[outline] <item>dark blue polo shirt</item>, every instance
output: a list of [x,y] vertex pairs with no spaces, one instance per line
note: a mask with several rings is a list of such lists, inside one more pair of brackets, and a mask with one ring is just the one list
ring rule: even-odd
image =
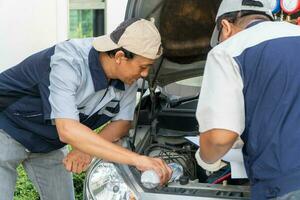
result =
[[135,104],[137,86],[136,83],[130,86],[124,84],[119,80],[113,80],[109,83],[99,61],[99,53],[92,46],[92,38],[86,39],[76,39],[63,42],[30,56],[19,64],[5,71],[0,74],[0,129],[2,129],[27,148],[30,152],[48,152],[60,148],[66,144],[60,142],[56,128],[54,123],[54,119],[61,118],[73,119],[79,121],[92,129],[94,129],[111,120],[132,120]]

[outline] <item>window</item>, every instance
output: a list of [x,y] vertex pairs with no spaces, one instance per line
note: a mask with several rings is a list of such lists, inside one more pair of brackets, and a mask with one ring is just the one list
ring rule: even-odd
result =
[[69,25],[69,38],[80,38],[97,36],[105,34],[105,0],[70,0]]

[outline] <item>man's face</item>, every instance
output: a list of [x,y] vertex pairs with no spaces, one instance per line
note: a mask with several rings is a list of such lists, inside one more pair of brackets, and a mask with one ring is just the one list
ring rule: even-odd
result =
[[119,69],[118,78],[123,82],[126,84],[130,85],[140,78],[144,78],[148,76],[149,70],[152,65],[153,65],[154,61],[153,59],[149,59],[138,55],[135,55],[132,59],[128,59],[124,57],[121,62],[119,66],[118,65]]

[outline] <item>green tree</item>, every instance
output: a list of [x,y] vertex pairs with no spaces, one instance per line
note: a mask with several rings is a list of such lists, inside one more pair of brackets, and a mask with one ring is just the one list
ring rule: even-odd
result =
[[69,15],[70,20],[69,33],[69,38],[79,38],[92,37],[93,35],[93,11],[91,10],[70,10],[70,17]]

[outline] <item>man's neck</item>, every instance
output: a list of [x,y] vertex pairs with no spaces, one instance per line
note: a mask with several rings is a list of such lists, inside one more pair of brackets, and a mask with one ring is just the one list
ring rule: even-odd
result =
[[112,79],[116,79],[115,75],[114,77],[115,72],[114,74],[115,69],[114,64],[114,60],[105,53],[101,52],[99,55],[99,61],[101,64],[103,68],[103,70],[107,79],[108,79],[108,81]]

